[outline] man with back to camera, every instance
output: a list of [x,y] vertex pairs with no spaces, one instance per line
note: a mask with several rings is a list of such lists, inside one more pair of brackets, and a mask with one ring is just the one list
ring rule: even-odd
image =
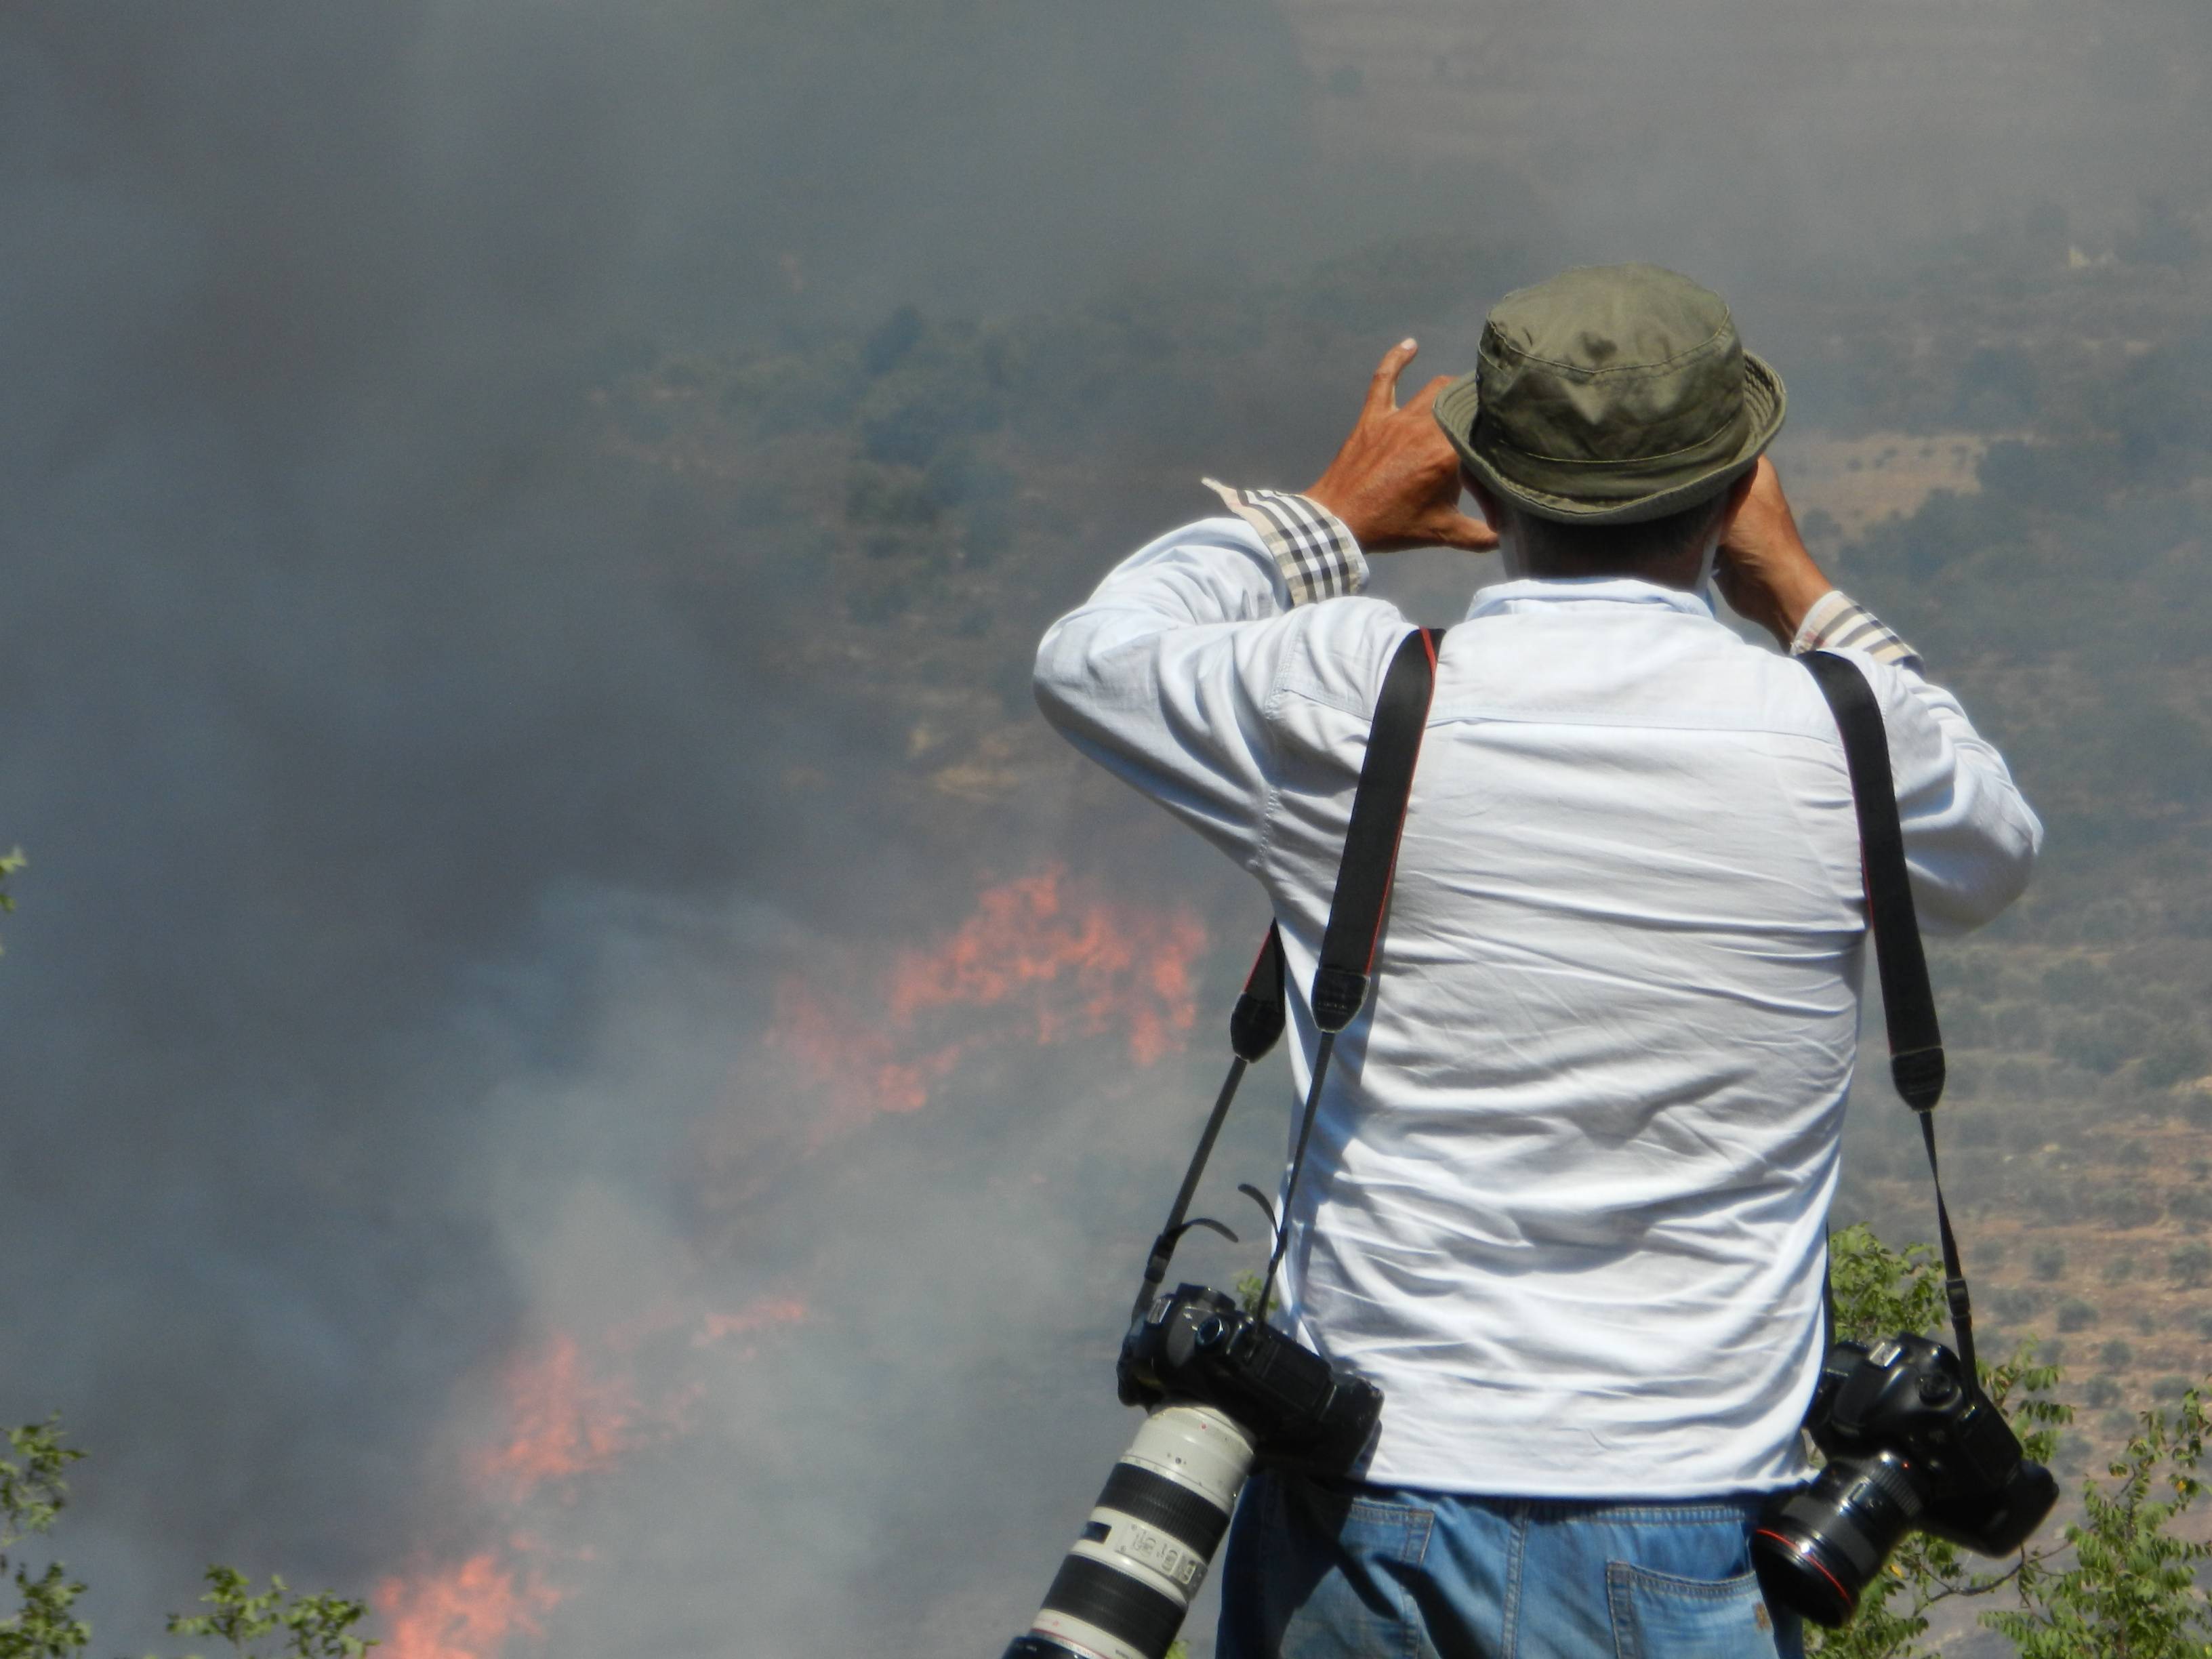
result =
[[[1504,298],[1485,322],[1476,372],[1395,402],[1413,340],[1384,356],[1351,437],[1303,495],[1213,485],[1230,508],[1140,549],[1044,637],[1036,677],[1044,713],[1077,746],[1191,824],[1261,880],[1283,931],[1301,1093],[1316,1037],[1307,1000],[1378,689],[1410,623],[1361,591],[1368,556],[1429,544],[1501,553],[1505,570],[1443,639],[1370,1002],[1340,1038],[1294,1208],[1281,1294],[1299,1340],[1382,1386],[1382,1426],[1356,1481],[1263,1473],[1244,1492],[1224,1560],[1220,1659],[1399,1653],[1459,1659],[1766,1659],[1802,1651],[1796,1619],[1762,1603],[1747,1540],[1764,1495],[1805,1479],[1799,1429],[1821,1358],[1824,1234],[1856,1037],[1866,920],[1851,793],[1834,716],[1803,667],[1740,639],[1714,617],[1707,581],[1789,652],[1839,650],[1863,667],[1883,709],[1914,896],[1924,926],[1956,930],[1988,921],[2025,887],[2042,831],[2001,760],[1899,638],[1827,582],[1802,544],[1766,449],[1784,420],[1784,391],[1712,294],[1669,270],[1631,265],[1577,270]],[[1486,524],[1459,511],[1462,484]]]

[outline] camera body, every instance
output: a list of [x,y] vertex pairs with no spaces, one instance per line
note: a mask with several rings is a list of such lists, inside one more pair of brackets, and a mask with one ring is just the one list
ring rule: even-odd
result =
[[1828,1352],[1804,1426],[1827,1461],[1811,1486],[1778,1495],[1762,1516],[1753,1541],[1753,1560],[1769,1595],[1818,1624],[1837,1628],[1850,1616],[1861,1593],[1906,1532],[1917,1527],[1982,1555],[1998,1556],[2017,1549],[2045,1518],[2057,1498],[2057,1483],[2045,1467],[2027,1458],[2012,1429],[1950,1348],[1924,1337],[1905,1333],[1874,1345],[1835,1342]]
[[1124,1405],[1151,1407],[1170,1400],[1211,1406],[1232,1418],[1255,1441],[1261,1456],[1341,1473],[1363,1452],[1378,1422],[1382,1395],[1374,1384],[1337,1368],[1285,1334],[1254,1317],[1226,1293],[1188,1282],[1157,1297],[1126,1335],[1115,1370],[1119,1396]]

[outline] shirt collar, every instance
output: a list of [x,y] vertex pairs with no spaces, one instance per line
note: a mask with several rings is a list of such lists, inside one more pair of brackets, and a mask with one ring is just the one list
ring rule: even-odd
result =
[[1466,615],[1466,619],[1552,605],[1635,605],[1657,606],[1711,620],[1715,613],[1709,589],[1686,591],[1626,576],[1555,579],[1522,579],[1489,585],[1475,591]]

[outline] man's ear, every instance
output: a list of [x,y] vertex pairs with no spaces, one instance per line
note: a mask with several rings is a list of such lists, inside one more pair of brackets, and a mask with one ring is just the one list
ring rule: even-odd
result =
[[1503,573],[1509,580],[1517,580],[1527,574],[1522,565],[1513,513],[1463,465],[1461,470],[1462,486],[1473,501],[1481,518],[1501,538],[1498,549]]

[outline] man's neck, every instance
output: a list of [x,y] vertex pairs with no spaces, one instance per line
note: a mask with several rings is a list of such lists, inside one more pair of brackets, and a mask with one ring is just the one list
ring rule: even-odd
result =
[[1710,563],[1702,553],[1686,553],[1649,561],[1589,559],[1549,554],[1534,559],[1525,558],[1509,536],[1501,547],[1504,571],[1509,580],[1569,580],[1601,578],[1632,579],[1692,592],[1703,586],[1710,573]]

